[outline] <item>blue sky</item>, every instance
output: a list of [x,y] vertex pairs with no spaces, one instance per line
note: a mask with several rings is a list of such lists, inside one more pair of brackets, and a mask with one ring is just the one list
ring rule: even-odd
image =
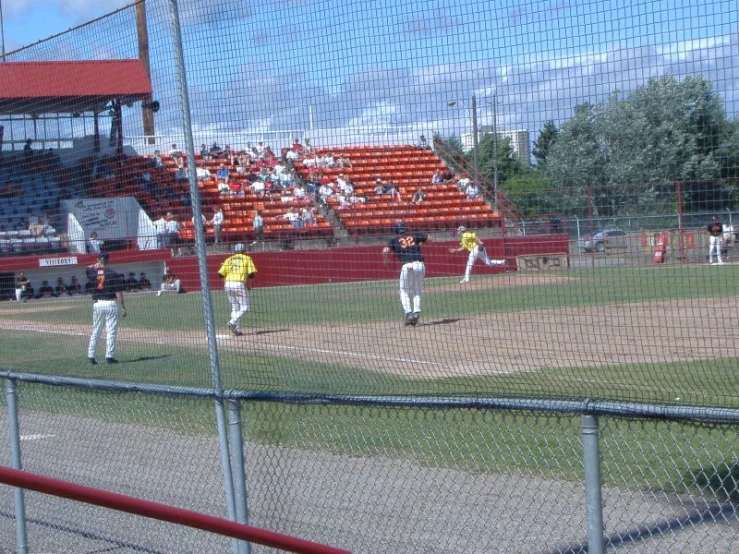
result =
[[[533,138],[545,121],[564,122],[578,103],[603,101],[615,90],[627,92],[641,85],[651,76],[703,74],[725,99],[728,117],[735,117],[739,109],[739,14],[735,0],[500,0],[493,2],[466,0],[264,0],[257,3],[240,0],[198,1],[180,0],[195,130],[216,129],[254,133],[317,126],[331,131],[337,140],[392,140],[440,131],[444,134],[470,131],[470,96],[477,95],[479,125],[490,125],[493,116],[492,97],[497,99],[496,124],[505,129],[530,129]],[[2,0],[6,52],[27,45],[120,8],[126,2],[82,0]],[[166,109],[173,84],[167,50],[155,50],[168,29],[166,0],[149,0],[149,24],[154,56],[154,86],[165,107],[158,117],[160,130],[167,128]],[[68,44],[49,43],[60,59],[86,59],[100,53],[131,58],[129,43],[95,38],[92,28],[84,43],[90,52],[70,52]],[[457,100],[455,110],[447,105]]]

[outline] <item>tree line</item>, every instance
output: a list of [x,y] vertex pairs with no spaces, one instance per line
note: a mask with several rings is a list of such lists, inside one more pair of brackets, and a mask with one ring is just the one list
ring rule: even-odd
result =
[[[630,93],[615,91],[602,104],[582,104],[575,107],[572,117],[557,126],[554,121],[546,121],[531,150],[536,163],[532,166],[518,160],[509,137],[485,136],[477,146],[478,170],[491,184],[497,167],[499,189],[518,205],[520,214],[558,213],[573,216],[614,217],[674,213],[678,200],[676,183],[680,183],[681,201],[684,211],[720,211],[733,208],[739,176],[739,121],[727,119],[723,99],[714,91],[711,83],[697,75],[680,80],[672,76],[654,77]],[[448,143],[462,155],[458,141],[452,137]],[[476,157],[473,151],[463,155],[469,162]]]

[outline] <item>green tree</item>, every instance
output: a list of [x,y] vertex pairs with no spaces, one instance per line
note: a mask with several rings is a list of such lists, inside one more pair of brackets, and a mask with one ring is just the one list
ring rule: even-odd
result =
[[546,164],[549,153],[552,147],[556,141],[559,135],[559,131],[556,126],[553,120],[548,120],[541,130],[538,139],[534,142],[533,155],[536,161],[537,165],[542,166]]
[[[555,187],[581,189],[585,187],[595,187],[594,215],[615,215],[655,210],[654,198],[664,198],[661,189],[677,181],[686,183],[687,196],[696,196],[699,190],[709,196],[725,198],[725,194],[706,191],[706,186],[722,187],[722,183],[713,183],[721,175],[720,150],[722,137],[726,136],[727,124],[721,98],[712,91],[711,83],[700,77],[688,77],[681,81],[671,76],[650,79],[647,84],[626,95],[614,91],[605,104],[577,106],[573,117],[562,125],[558,138],[550,150],[546,165],[549,178]],[[634,198],[634,186],[642,187],[642,194]],[[578,207],[584,213],[587,205]],[[691,190],[691,182],[697,184]]]

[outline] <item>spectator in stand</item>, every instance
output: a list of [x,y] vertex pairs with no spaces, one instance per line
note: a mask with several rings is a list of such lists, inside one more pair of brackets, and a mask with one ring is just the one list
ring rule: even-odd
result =
[[49,298],[54,297],[54,290],[47,280],[43,280],[38,292],[35,298],[37,299],[44,298]]
[[231,193],[231,189],[228,183],[223,181],[218,181],[217,186],[217,190],[220,195],[230,195]]
[[59,297],[65,295],[65,294],[71,296],[72,294],[69,288],[64,282],[63,277],[58,277],[56,286],[54,290],[54,296]]
[[471,182],[471,178],[464,176],[466,177],[457,177],[455,178],[457,190],[464,193],[467,187]]
[[297,184],[292,190],[293,198],[298,201],[301,201],[307,198],[307,192],[305,188],[302,184]]
[[254,231],[256,240],[251,244],[255,244],[259,241],[263,241],[265,237],[264,230],[264,222],[263,217],[261,211],[257,211],[253,220],[252,225]]
[[222,227],[225,220],[224,212],[221,207],[214,208],[213,216],[208,223],[213,226],[214,234],[214,244],[217,246],[222,243]]
[[172,144],[171,148],[169,152],[169,158],[173,160],[179,170],[180,169],[184,168],[184,159],[183,152],[178,148],[176,144]]
[[319,200],[324,204],[328,204],[328,199],[335,193],[330,183],[322,183],[319,188],[318,191]]
[[441,168],[437,168],[433,174],[432,176],[431,183],[433,185],[437,185],[446,183],[443,176]]
[[251,183],[250,188],[251,192],[255,194],[258,198],[262,199],[265,197],[266,187],[265,182],[260,179],[256,179]]
[[182,207],[191,207],[192,205],[192,201],[191,196],[188,190],[184,189],[180,192],[180,194],[179,201]]
[[336,180],[336,184],[340,192],[347,196],[350,196],[354,189],[349,179],[345,175],[344,173],[339,173]]
[[97,232],[93,231],[90,235],[87,242],[87,249],[88,253],[95,254],[99,254],[102,252],[102,248],[105,241],[99,240]]
[[221,147],[215,142],[214,142],[210,148],[209,150],[209,154],[212,160],[213,159],[218,159],[222,157],[223,151]]
[[135,276],[135,272],[129,272],[129,275],[125,282],[125,288],[127,292],[133,292],[139,290],[139,283]]
[[430,148],[426,139],[425,135],[421,134],[419,137],[418,148],[423,149],[428,149]]
[[152,157],[153,167],[157,169],[160,169],[165,167],[165,165],[160,150],[155,150],[155,151]]
[[336,163],[337,167],[344,168],[352,169],[352,163],[350,159],[343,154],[345,153],[340,153],[339,157],[336,159]]
[[201,162],[196,169],[196,173],[198,181],[207,180],[211,178],[211,173],[204,162]]
[[179,231],[181,226],[180,222],[175,219],[172,213],[168,211],[166,218],[166,230],[165,239],[166,243],[165,247],[169,248],[172,247],[178,243],[179,235]]
[[68,290],[70,295],[78,295],[82,294],[82,291],[81,286],[78,281],[76,276],[72,276],[71,279],[70,285],[68,286]]
[[157,293],[157,297],[161,296],[165,292],[171,292],[180,293],[182,289],[181,288],[181,282],[173,272],[167,270],[162,279],[160,289]]
[[151,289],[151,283],[146,276],[145,272],[141,272],[138,284],[140,290],[147,290]]
[[166,235],[167,221],[166,216],[162,215],[162,216],[153,222],[155,230],[157,249],[166,248]]
[[305,142],[303,150],[304,155],[305,154],[309,154],[313,153],[313,147],[311,143],[309,138],[305,138]]
[[205,143],[201,144],[201,145],[199,153],[201,157],[201,159],[205,160],[210,159],[209,151],[207,145]]
[[419,188],[415,192],[412,197],[411,202],[416,205],[421,205],[425,201],[426,197],[426,193],[423,187],[419,185]]
[[308,205],[303,208],[301,215],[301,219],[304,226],[306,225],[313,224],[317,223],[317,218],[315,213],[315,209],[312,205]]
[[220,157],[226,160],[228,164],[232,164],[232,160],[234,155],[234,153],[230,145],[226,144],[223,149]]
[[467,186],[465,190],[465,194],[467,199],[474,199],[480,196],[481,191],[478,185],[474,182],[470,182]]
[[229,194],[233,196],[245,196],[246,192],[241,182],[237,181],[229,181],[228,184],[229,190]]
[[263,158],[265,154],[265,148],[266,148],[263,142],[259,141],[256,147],[257,157],[258,158]]
[[288,221],[294,228],[298,229],[302,229],[305,225],[297,208],[293,206],[289,209],[287,213],[283,214],[282,218]]
[[216,172],[216,178],[219,183],[224,183],[228,184],[230,179],[230,170],[226,167],[225,163],[221,163],[218,168]]
[[237,173],[242,174],[248,174],[252,166],[252,161],[249,155],[246,152],[242,151],[237,154],[235,165]]
[[189,180],[187,170],[184,168],[179,168],[175,170],[174,175],[174,181],[176,182],[187,181]]

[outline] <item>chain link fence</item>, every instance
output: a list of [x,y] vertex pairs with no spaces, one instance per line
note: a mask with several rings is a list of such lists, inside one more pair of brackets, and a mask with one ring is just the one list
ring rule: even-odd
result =
[[[242,469],[232,456],[233,471],[245,475],[247,523],[357,552],[585,552],[592,523],[601,519],[604,551],[618,550],[688,552],[733,552],[737,546],[737,508],[736,422],[717,413],[664,412],[658,420],[631,416],[639,407],[600,404],[444,399],[423,402],[418,399],[255,397],[236,393],[229,395],[239,407],[244,457]],[[59,379],[54,387],[43,383],[46,379],[19,376],[18,401],[24,469],[57,478],[225,517],[224,480],[218,464],[219,440],[213,428],[213,401],[207,391],[141,390],[82,390]],[[27,495],[28,541],[35,551],[83,553],[112,547],[124,552],[227,552],[228,541],[197,531],[173,529],[144,519],[33,493]],[[2,493],[3,513],[12,520],[12,493]],[[13,525],[0,526],[3,544],[13,544]],[[3,442],[10,441],[6,416],[2,417]],[[589,483],[588,472],[599,472],[601,480]]]
[[[0,308],[0,364],[6,392],[0,424],[1,464],[243,522],[363,553],[458,553],[739,552],[738,365],[732,327],[723,316],[738,309],[734,271],[703,273],[708,250],[707,224],[714,213],[730,224],[736,211],[735,117],[736,11],[724,3],[693,3],[694,17],[676,20],[649,2],[636,2],[634,11],[682,28],[681,47],[637,22],[629,29],[638,39],[623,50],[604,44],[604,54],[578,51],[536,27],[550,25],[593,40],[601,32],[589,20],[630,21],[621,8],[586,1],[582,21],[560,6],[529,4],[509,9],[465,0],[433,7],[422,1],[390,6],[352,3],[266,2],[257,9],[235,0],[218,2],[147,0],[5,56],[9,62],[141,59],[151,78],[157,110],[140,104],[88,114],[13,114],[2,120],[4,160],[18,159],[29,136],[37,150],[55,149],[72,170],[59,185],[81,195],[92,180],[83,157],[74,157],[95,131],[104,139],[101,158],[114,153],[116,133],[123,128],[125,152],[137,158],[177,146],[193,161],[203,147],[265,143],[278,152],[295,141],[326,149],[363,145],[415,144],[419,136],[445,138],[520,210],[502,240],[565,232],[571,241],[566,263],[545,271],[479,275],[468,290],[460,290],[457,278],[428,283],[423,326],[412,329],[397,324],[397,289],[380,281],[357,287],[279,287],[254,293],[246,342],[214,329],[227,319],[225,298],[205,280],[199,295],[129,295],[131,315],[121,331],[127,357],[116,372],[79,367],[89,331],[89,307],[76,299]],[[4,489],[0,495],[0,545],[22,551],[41,552],[261,552],[267,549],[56,498]],[[693,157],[673,127],[661,131],[674,139],[666,161],[641,141],[643,118],[624,119],[615,141],[611,117],[629,112],[625,103],[588,111],[587,104],[606,104],[616,88],[634,92],[647,83],[624,69],[623,61],[642,62],[638,75],[667,74],[688,85],[700,73],[710,82],[707,108],[691,110]],[[580,136],[603,166],[590,165],[563,146],[548,166],[544,136],[549,121],[569,140]],[[336,261],[319,249],[311,259],[277,267],[284,275],[299,275],[310,267],[361,262],[370,271],[382,260],[362,253]],[[197,184],[193,181],[186,220],[203,215]],[[154,262],[142,253],[136,270],[154,273]],[[207,277],[205,247],[197,243],[198,268]],[[583,74],[598,76],[592,93],[585,95]],[[52,218],[62,216],[57,204],[40,203]],[[653,261],[659,243],[667,246],[659,266]],[[151,208],[160,211],[172,198],[162,196]],[[596,234],[613,229],[623,231],[600,241]],[[724,102],[723,119],[716,114],[717,94]],[[733,261],[733,241],[727,241],[726,261]],[[258,267],[277,263],[265,252]],[[652,101],[651,112],[671,103]]]

